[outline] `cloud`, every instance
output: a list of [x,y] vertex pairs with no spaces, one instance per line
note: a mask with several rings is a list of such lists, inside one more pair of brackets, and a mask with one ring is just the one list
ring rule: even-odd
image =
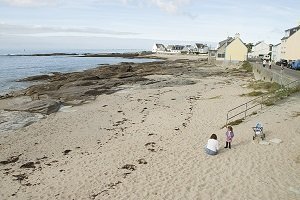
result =
[[104,35],[126,36],[133,35],[138,35],[139,33],[128,32],[116,31],[112,30],[102,29],[91,27],[79,27],[81,28],[75,27],[77,28],[71,27],[58,27],[50,26],[28,25],[19,25],[0,23],[0,34],[5,35],[32,35],[45,34],[49,35],[58,34],[74,34],[85,35],[89,34]]
[[190,0],[151,0],[151,2],[162,10],[172,14],[178,13],[181,7],[190,3],[192,1]]
[[[117,1],[121,2],[124,4],[128,4],[143,5],[148,4],[153,5],[161,9],[161,10],[171,14],[178,14],[182,7],[191,3],[192,0],[114,0]],[[107,0],[103,0],[101,1],[105,1]],[[102,0],[98,0],[100,1]]]
[[0,0],[0,4],[2,2],[9,5],[14,6],[26,7],[29,6],[29,7],[32,6],[38,6],[55,5],[58,1],[56,0]]
[[[88,5],[88,4],[92,3],[94,7],[95,6],[95,2],[99,4],[104,3],[114,3],[126,5],[144,6],[151,5],[156,7],[165,12],[169,14],[186,16],[193,19],[197,16],[184,10],[184,7],[188,5],[193,1],[196,1],[194,0],[86,0],[84,3]],[[1,3],[7,4],[11,6],[26,7],[39,7],[52,5],[51,6],[62,4],[72,4],[76,2],[80,2],[82,3],[84,2],[77,0],[43,0],[0,0],[0,4]]]

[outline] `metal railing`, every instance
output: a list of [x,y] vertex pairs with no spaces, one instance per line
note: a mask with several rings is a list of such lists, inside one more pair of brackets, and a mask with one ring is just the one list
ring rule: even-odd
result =
[[[256,107],[260,106],[260,110],[264,109],[263,108],[264,102],[265,99],[266,101],[270,94],[262,94],[262,95],[258,97],[240,105],[232,109],[227,112],[226,127],[228,124],[229,120],[230,120],[238,116],[243,114],[243,120],[244,118],[245,120],[249,113],[248,111],[255,108]],[[284,85],[284,87],[283,88],[276,91],[276,92],[279,91],[286,90],[295,87],[299,86],[299,84],[300,84],[298,80],[296,80]],[[241,109],[241,111],[232,115],[229,115],[233,112],[237,110],[237,109]],[[252,112],[251,114],[253,114]]]

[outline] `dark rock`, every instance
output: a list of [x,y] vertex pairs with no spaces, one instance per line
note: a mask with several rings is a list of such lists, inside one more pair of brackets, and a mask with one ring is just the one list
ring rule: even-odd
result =
[[155,144],[157,143],[153,142],[148,142],[150,143],[146,143],[145,146],[148,147],[148,146],[155,147]]
[[25,79],[17,80],[20,81],[40,81],[49,79],[50,76],[48,75],[35,75],[37,76],[32,76],[24,78]]
[[125,169],[133,171],[136,170],[137,167],[135,165],[129,164],[127,164],[123,166],[122,169]]
[[1,161],[0,164],[4,165],[17,162],[19,159],[19,157],[23,154],[21,154],[17,156],[13,156],[4,161]]
[[21,182],[23,180],[28,179],[28,177],[25,173],[23,174],[13,175],[11,175],[17,179],[13,179],[18,181]]
[[147,161],[144,159],[141,159],[137,160],[139,164],[147,164]]
[[22,167],[19,168],[35,168],[35,164],[34,166],[35,163],[33,162],[30,162],[26,163],[20,166]]
[[102,79],[98,76],[87,76],[89,77],[85,77],[80,80],[88,80],[86,81],[94,80],[98,80]]
[[62,153],[65,155],[66,155],[73,150],[66,150]]

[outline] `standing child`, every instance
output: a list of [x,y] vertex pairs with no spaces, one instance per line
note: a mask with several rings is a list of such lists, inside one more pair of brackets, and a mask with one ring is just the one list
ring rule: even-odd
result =
[[230,126],[227,127],[226,138],[226,144],[225,148],[227,148],[231,149],[231,144],[233,136],[234,138],[233,128]]

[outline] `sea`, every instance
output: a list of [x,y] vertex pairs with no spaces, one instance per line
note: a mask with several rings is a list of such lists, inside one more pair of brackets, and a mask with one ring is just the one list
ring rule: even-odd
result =
[[27,54],[64,53],[75,53],[79,54],[90,53],[129,53],[145,51],[140,49],[107,49],[103,50],[74,50],[70,51],[62,50],[51,50],[43,51],[31,50],[33,51],[25,50],[0,50],[0,95],[6,94],[12,91],[23,89],[28,87],[34,83],[24,82],[17,82],[21,79],[30,76],[46,74],[50,74],[54,72],[74,72],[83,71],[88,69],[97,67],[102,64],[116,64],[122,62],[128,62],[141,63],[146,62],[157,61],[152,59],[140,59],[134,58],[134,59],[114,57],[87,57],[65,56],[16,56],[14,55]]

